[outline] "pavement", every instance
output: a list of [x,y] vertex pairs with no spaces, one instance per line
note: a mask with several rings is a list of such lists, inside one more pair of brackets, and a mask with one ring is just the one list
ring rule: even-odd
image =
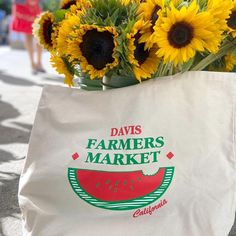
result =
[[[58,76],[52,68],[51,68],[49,60],[49,54],[45,52],[43,55],[43,64],[48,73],[39,75],[32,75],[31,72],[27,55],[24,50],[12,50],[8,47],[0,46],[0,236],[22,236],[21,229],[21,225],[20,212],[17,199],[18,183],[20,175],[24,162],[27,151],[29,138],[42,89],[45,84],[63,84],[63,78]],[[235,225],[229,236],[236,236],[236,222]],[[205,236],[209,235],[201,235]]]
[[46,74],[32,75],[27,54],[25,50],[13,50],[6,46],[0,46],[0,236],[21,236],[21,228],[20,211],[18,205],[17,195],[19,178],[27,151],[29,138],[42,89],[45,84],[58,84],[63,85],[63,78],[58,76],[54,70],[50,65],[48,52],[43,53],[43,63],[47,72]]

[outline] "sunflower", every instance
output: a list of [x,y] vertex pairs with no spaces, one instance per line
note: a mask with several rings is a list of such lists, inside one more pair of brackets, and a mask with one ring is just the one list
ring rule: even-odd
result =
[[138,3],[141,1],[139,0],[120,0],[120,1],[123,5],[127,5],[131,3]]
[[236,55],[229,53],[227,54],[223,57],[224,67],[223,66],[222,71],[228,72],[232,72],[234,68],[236,65]]
[[153,26],[155,25],[155,23],[158,19],[158,14],[157,16],[158,11],[164,8],[164,0],[146,0],[145,2],[141,2],[138,11],[138,16],[145,20],[150,20]]
[[60,21],[60,26],[58,31],[57,44],[57,49],[60,55],[64,55],[67,50],[68,42],[67,43],[68,37],[68,35],[77,27],[79,27],[80,23],[80,18],[79,14],[74,15],[76,14],[69,15],[67,14],[65,19],[61,22]]
[[231,11],[233,7],[233,1],[231,0],[223,0],[225,1],[219,0],[208,0],[207,7],[206,9],[213,17],[215,21],[215,24],[221,29],[221,33],[227,29],[227,20],[229,17],[231,13]]
[[69,63],[66,58],[61,57],[54,53],[52,53],[51,56],[50,60],[52,65],[56,70],[59,74],[63,74],[65,76],[64,83],[70,86],[70,87],[73,86],[73,76],[74,76],[71,68],[69,64]]
[[40,39],[39,33],[40,27],[40,23],[41,15],[35,19],[32,25],[32,32],[35,37],[39,43]]
[[225,63],[225,71],[232,72],[234,68],[236,65],[236,55],[232,54],[229,54],[224,57]]
[[62,0],[60,6],[61,9],[68,10],[70,9],[70,11],[76,13],[76,12],[81,10],[85,8],[87,8],[91,6],[90,2],[86,0]]
[[234,68],[236,65],[236,55],[231,53],[229,53],[227,54],[221,58],[213,62],[208,68],[209,71],[230,72],[232,72]]
[[146,20],[149,24],[149,25],[148,29],[144,32],[143,33],[140,39],[141,42],[145,42],[145,49],[148,48],[152,47],[154,39],[154,27],[157,23],[161,16],[162,11],[164,7],[164,1],[166,0],[148,0],[146,1],[141,3],[138,10],[138,17],[142,19],[146,22]]
[[166,11],[166,17],[162,17],[162,23],[157,27],[155,27],[155,38],[159,48],[157,52],[157,55],[164,58],[164,63],[170,62],[174,62],[175,66],[179,63],[187,62],[189,59],[194,57],[197,51],[203,51],[207,50],[212,53],[216,53],[222,38],[220,32],[219,34],[220,29],[214,24],[215,22],[213,18],[209,12],[199,12],[199,7],[195,1],[193,1],[188,8],[184,6],[179,11],[172,3],[170,8]]
[[157,47],[154,45],[149,49],[145,49],[145,44],[140,42],[140,39],[142,35],[141,33],[145,27],[147,27],[145,23],[141,20],[140,20],[135,23],[135,24],[132,30],[128,35],[127,33],[127,38],[128,44],[127,42],[128,50],[128,60],[129,62],[132,66],[134,74],[137,80],[141,81],[142,79],[146,79],[151,77],[152,74],[156,72],[159,62],[160,61],[156,54]]
[[111,27],[99,27],[95,25],[81,25],[80,28],[71,33],[71,38],[69,41],[68,49],[67,51],[70,56],[72,60],[79,60],[81,68],[83,72],[88,73],[91,79],[97,78],[101,78],[105,75],[107,71],[117,66],[118,64],[118,59],[115,50],[117,46],[117,40],[118,34],[115,28]]
[[177,5],[181,4],[181,0],[170,0],[170,2],[176,6],[179,6]]
[[60,5],[60,9],[65,9],[65,10],[69,9],[72,5],[76,5],[76,2],[78,1],[74,0],[61,0]]
[[86,12],[86,8],[87,9],[91,7],[91,4],[89,0],[80,0],[76,5],[72,5],[70,8],[70,11],[73,13],[78,14],[76,13],[83,11],[81,12]]
[[231,13],[228,19],[227,20],[227,24],[229,32],[231,32],[232,36],[235,37],[236,37],[236,1],[234,1],[233,4],[233,8],[231,9]]
[[54,49],[56,43],[57,31],[56,22],[55,18],[53,14],[49,12],[45,12],[43,13],[42,13],[38,20],[36,22],[39,26],[40,27],[35,26],[34,32],[36,36],[39,40],[38,40],[41,45],[46,49],[49,51],[53,50],[53,47]]

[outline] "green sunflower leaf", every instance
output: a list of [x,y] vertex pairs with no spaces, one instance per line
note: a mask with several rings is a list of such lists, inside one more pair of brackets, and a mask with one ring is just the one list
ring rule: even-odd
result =
[[80,78],[80,80],[79,84],[81,84],[91,87],[101,87],[101,79],[96,79],[92,80],[88,78],[82,77],[84,78]]
[[127,6],[123,5],[120,1],[116,0],[91,0],[91,3],[92,7],[88,9],[87,9],[86,13],[82,18],[82,23],[93,24],[99,25],[102,26],[126,26],[129,19],[134,19],[136,14],[137,8],[137,4],[128,4]]
[[234,49],[233,49],[231,54],[236,55],[236,48]]
[[68,11],[64,9],[60,9],[58,10],[57,10],[53,13],[55,17],[57,22],[58,22],[62,21],[65,17],[65,15]]
[[87,91],[98,91],[102,90],[102,85],[99,87],[87,86],[89,85],[83,84],[79,84],[80,88]]

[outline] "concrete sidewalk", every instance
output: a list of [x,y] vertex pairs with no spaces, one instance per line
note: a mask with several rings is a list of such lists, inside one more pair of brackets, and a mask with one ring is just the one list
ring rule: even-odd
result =
[[[48,73],[34,76],[31,72],[27,55],[25,51],[12,50],[8,47],[0,47],[0,131],[0,236],[22,236],[21,231],[20,211],[18,205],[17,195],[19,178],[23,164],[27,151],[29,138],[42,89],[45,84],[58,84],[63,85],[63,78],[58,76],[50,66],[48,53],[44,53],[43,57],[44,65]],[[236,228],[235,226],[229,236],[236,236]],[[200,235],[203,236],[209,236],[207,235]]]
[[0,47],[0,132],[0,236],[21,236],[21,230],[20,211],[18,205],[17,194],[19,177],[27,151],[29,138],[35,114],[42,89],[45,84],[59,84],[63,85],[63,78],[58,76],[51,67],[49,61],[49,54],[45,52],[43,55],[43,61],[47,73],[39,75],[32,75],[26,51],[22,50],[12,50],[8,47]]

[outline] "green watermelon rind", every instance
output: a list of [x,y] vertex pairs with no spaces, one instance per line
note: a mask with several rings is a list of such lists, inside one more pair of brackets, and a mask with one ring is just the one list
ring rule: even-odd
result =
[[156,201],[157,200],[165,193],[169,186],[172,181],[174,173],[174,167],[165,167],[165,172],[164,177],[160,186],[152,192],[144,196],[137,198],[125,201],[111,201],[113,202],[105,201],[101,200],[94,197],[89,194],[82,188],[77,179],[76,172],[79,169],[75,168],[68,168],[68,178],[71,186],[74,191],[81,199],[94,206],[97,207],[110,210],[131,210],[144,207]]

